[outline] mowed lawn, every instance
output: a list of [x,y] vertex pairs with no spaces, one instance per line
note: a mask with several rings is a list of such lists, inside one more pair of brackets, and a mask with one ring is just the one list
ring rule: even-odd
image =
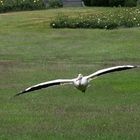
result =
[[70,78],[77,77],[78,73],[81,73],[87,75],[100,69],[118,65],[129,64],[140,65],[140,28],[122,28],[113,30],[85,29],[51,29],[49,26],[49,22],[58,14],[65,13],[73,15],[77,13],[103,12],[107,10],[115,10],[108,8],[69,8],[65,9],[45,10],[39,11],[17,12],[2,14],[0,14],[0,139],[3,140],[60,140],[140,140],[140,69],[134,69],[105,75],[91,82],[91,85],[85,93],[82,93],[70,85],[53,87],[37,91],[14,98],[13,96],[20,91],[29,86],[42,82],[58,78]]

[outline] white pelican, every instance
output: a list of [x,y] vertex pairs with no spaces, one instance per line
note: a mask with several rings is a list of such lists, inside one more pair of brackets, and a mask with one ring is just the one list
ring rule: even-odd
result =
[[14,96],[16,96],[26,93],[37,90],[44,88],[45,88],[56,85],[71,84],[72,84],[79,90],[83,92],[85,92],[89,84],[89,82],[95,78],[104,74],[110,73],[112,72],[125,70],[135,68],[138,66],[128,65],[121,65],[123,66],[118,66],[107,68],[100,70],[99,70],[94,73],[87,76],[83,76],[82,74],[79,74],[77,78],[71,79],[59,79],[46,82],[41,83],[33,86],[29,87],[23,91],[22,91],[19,93]]

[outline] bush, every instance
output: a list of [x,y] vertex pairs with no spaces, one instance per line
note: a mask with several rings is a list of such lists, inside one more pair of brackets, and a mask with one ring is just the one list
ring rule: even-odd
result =
[[53,28],[92,28],[109,29],[113,29],[119,27],[140,27],[140,11],[139,9],[131,8],[125,8],[127,9],[118,8],[114,13],[112,12],[96,14],[86,15],[78,15],[74,17],[64,16],[66,15],[60,15],[50,23],[50,26]]
[[90,5],[93,6],[109,6],[109,0],[90,0]]
[[45,5],[43,1],[41,0],[1,0],[0,3],[0,12],[16,11],[23,10],[31,10],[40,9],[44,9],[45,7]]
[[116,7],[121,6],[132,7],[137,5],[137,0],[84,0],[85,5],[90,6],[109,6],[113,7],[114,6],[118,6]]
[[124,6],[125,4],[125,0],[109,0],[109,6]]
[[87,6],[91,6],[91,2],[90,1],[92,0],[83,0],[85,5]]
[[64,6],[63,5],[62,1],[60,0],[49,0],[48,3],[48,8],[56,8]]
[[101,19],[97,17],[91,15],[87,16],[80,16],[73,18],[66,16],[62,15],[64,16],[61,16],[57,17],[57,19],[51,22],[50,26],[53,28],[94,28],[109,29],[117,28],[118,25],[113,21],[114,20],[109,21],[105,18],[101,18]]
[[125,0],[125,6],[128,7],[133,7],[137,5],[137,0]]

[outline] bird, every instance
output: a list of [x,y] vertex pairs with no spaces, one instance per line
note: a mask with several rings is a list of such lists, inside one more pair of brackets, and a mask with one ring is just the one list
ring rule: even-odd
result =
[[27,88],[24,90],[16,94],[15,96],[18,96],[22,94],[30,92],[44,88],[47,88],[53,86],[58,85],[73,84],[74,86],[75,87],[82,92],[85,92],[88,86],[89,86],[89,82],[94,79],[100,76],[105,74],[114,72],[119,71],[127,70],[128,69],[132,69],[137,67],[139,66],[129,65],[122,65],[120,66],[115,66],[107,68],[102,69],[95,72],[89,75],[85,76],[81,75],[83,74],[78,74],[78,77],[71,79],[58,79],[45,82],[37,84]]

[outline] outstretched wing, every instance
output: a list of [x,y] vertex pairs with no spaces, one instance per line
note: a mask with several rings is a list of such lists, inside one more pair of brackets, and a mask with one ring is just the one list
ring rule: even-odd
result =
[[95,77],[105,74],[117,71],[120,71],[130,69],[135,68],[138,66],[128,65],[123,65],[121,66],[117,66],[104,69],[98,71],[90,75],[86,76],[88,80],[89,79],[93,79]]
[[33,86],[29,87],[26,89],[15,95],[16,96],[18,96],[25,93],[37,90],[44,88],[46,88],[52,86],[64,84],[72,84],[74,80],[72,79],[57,79],[59,80],[54,80],[46,82],[41,83]]

